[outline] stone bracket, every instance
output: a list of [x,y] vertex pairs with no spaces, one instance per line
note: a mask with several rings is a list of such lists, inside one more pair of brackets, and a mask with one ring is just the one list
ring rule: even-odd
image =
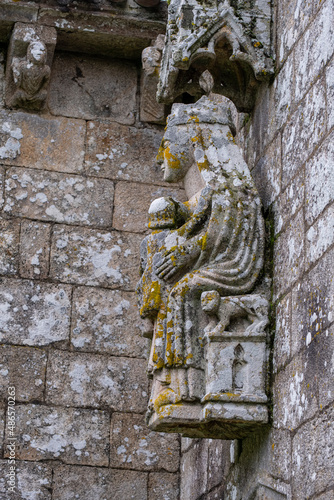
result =
[[23,108],[29,110],[41,110],[45,105],[53,58],[57,37],[56,28],[31,24],[16,23],[12,33],[8,51],[5,81],[5,101],[7,106],[11,108]]

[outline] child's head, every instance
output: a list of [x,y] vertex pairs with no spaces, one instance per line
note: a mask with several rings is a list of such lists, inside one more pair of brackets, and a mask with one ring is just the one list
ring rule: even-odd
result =
[[171,229],[177,227],[177,208],[172,198],[170,197],[162,197],[154,200],[151,204],[148,211],[149,215],[149,220],[148,227],[153,230],[160,229]]

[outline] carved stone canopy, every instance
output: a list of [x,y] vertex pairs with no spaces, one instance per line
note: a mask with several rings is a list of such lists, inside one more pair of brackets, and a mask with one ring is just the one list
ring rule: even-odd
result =
[[[252,2],[208,0],[171,0],[168,10],[168,21],[165,46],[162,60],[157,97],[159,102],[172,103],[185,94],[193,96],[195,100],[211,91],[225,96],[233,101],[239,112],[250,112],[254,106],[257,92],[261,83],[270,79],[274,72],[272,59],[270,55],[270,26],[271,16],[269,2],[258,0]],[[254,7],[246,6],[251,3]]]

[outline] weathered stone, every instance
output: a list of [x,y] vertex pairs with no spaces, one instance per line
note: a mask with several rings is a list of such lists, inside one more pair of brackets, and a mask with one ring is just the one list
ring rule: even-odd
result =
[[133,64],[123,62],[74,55],[58,53],[54,59],[53,70],[51,79],[48,104],[51,112],[57,115],[86,119],[105,118],[124,124],[131,125],[135,121],[137,82],[137,70]]
[[4,202],[4,168],[0,166],[0,210],[2,209]]
[[281,64],[285,60],[293,45],[304,31],[313,13],[313,0],[282,0],[278,3],[277,22],[278,23],[277,32],[281,34],[278,38],[277,55]]
[[121,182],[117,182],[115,192],[115,206],[113,220],[113,226],[117,229],[121,231],[143,232],[147,229],[148,223],[148,210],[152,201],[158,197],[164,197],[172,196],[179,201],[185,201],[184,191],[172,187],[168,188],[145,184]]
[[11,37],[7,55],[6,84],[6,103],[8,107],[16,107],[39,111],[44,108],[47,96],[47,92],[50,76],[53,57],[57,36],[56,30],[52,27],[30,24],[16,23],[13,31]]
[[275,233],[280,232],[293,217],[302,207],[304,202],[305,185],[304,178],[304,170],[300,169],[294,179],[279,196],[275,204],[274,210],[275,214]]
[[112,417],[111,438],[111,454],[110,461],[111,467],[130,469],[138,469],[148,471],[164,469],[168,472],[177,472],[179,468],[179,439],[177,435],[171,435],[160,433],[151,432],[147,429],[143,415],[118,414],[114,413]]
[[[299,41],[295,51],[295,58],[296,64],[294,81],[296,101],[300,100],[312,83],[320,74],[322,69],[333,55],[334,39],[334,29],[332,21],[334,14],[334,4],[330,1],[324,1],[316,17],[310,24],[302,37]],[[317,120],[314,116],[314,122]]]
[[273,368],[276,373],[285,365],[290,356],[291,348],[290,346],[292,333],[291,332],[291,302],[292,304],[291,294],[289,293],[280,301],[276,308],[276,324],[274,344],[273,355]]
[[0,279],[0,305],[2,313],[0,317],[0,341],[2,342],[26,345],[36,345],[41,346],[56,342],[64,341],[69,339],[69,327],[70,299],[71,290],[68,286],[34,282],[32,281],[22,281],[6,279]]
[[[1,402],[0,407],[0,417],[1,415],[0,422],[0,434],[1,438],[0,443],[0,452],[2,455],[3,451],[3,439],[5,428],[5,417],[6,407],[5,407],[3,402]],[[4,474],[0,474],[0,493],[2,490],[1,491],[2,484],[2,478],[6,477],[5,476]],[[1,465],[1,461],[0,463]]]
[[[333,406],[327,410],[319,413],[317,417],[303,426],[298,431],[294,437],[292,451],[292,468],[293,472],[292,479],[294,491],[298,491],[298,495],[302,498],[310,498],[317,493],[320,493],[328,488],[333,488],[334,482],[334,470],[333,466],[334,452]],[[327,492],[327,499],[331,498],[331,492]]]
[[305,169],[306,194],[305,215],[307,223],[312,224],[322,211],[334,198],[334,179],[332,173],[332,163],[334,156],[334,133],[333,131],[323,143],[322,143],[317,152],[306,164]]
[[81,287],[74,290],[73,301],[73,309],[71,325],[71,342],[76,350],[88,351],[119,356],[125,355],[132,357],[146,357],[147,351],[147,341],[142,335],[141,324],[137,308],[137,298],[133,292],[124,292],[93,288],[85,288]]
[[275,380],[273,397],[274,403],[273,417],[275,427],[292,430],[295,430],[302,423],[314,416],[318,409],[317,394],[317,383],[314,376],[314,359],[310,359],[302,353],[297,356],[289,363],[285,369],[280,371]]
[[44,396],[44,390],[46,370],[46,365],[47,357],[45,352],[41,349],[3,345],[0,345],[0,386],[1,396],[6,400],[8,395],[7,390],[9,386],[15,386],[15,397],[17,401],[23,401],[27,402],[31,401],[42,400]]
[[320,217],[309,229],[306,234],[306,260],[309,265],[313,263],[322,256],[325,251],[333,244],[334,240],[334,204],[332,204],[324,211]]
[[15,4],[10,0],[2,0],[1,5],[1,20],[10,22],[11,28],[13,23],[13,19],[17,22],[27,22],[29,23],[37,21],[37,17],[39,8],[38,4],[33,4],[30,2],[21,1],[19,5]]
[[81,120],[71,120],[60,117],[45,117],[20,112],[10,113],[2,111],[0,115],[0,132],[3,132],[0,144],[0,158],[3,164],[8,164],[41,169],[78,173],[82,170],[84,155],[84,134],[86,126],[85,122]]
[[49,268],[50,242],[51,225],[47,224],[43,224],[35,221],[30,221],[24,220],[21,222],[20,243],[20,275],[25,278],[40,278],[42,279],[47,277]]
[[157,39],[152,43],[150,47],[145,48],[142,53],[142,68],[140,91],[140,120],[145,122],[158,123],[165,123],[166,118],[165,114],[166,110],[165,105],[157,102],[156,97],[159,78],[159,69],[161,62],[161,57],[165,42],[165,38],[164,35],[159,35]]
[[[61,459],[64,463],[101,466],[108,466],[108,454],[110,417],[108,413],[102,411],[70,408],[50,407],[35,405],[16,405],[16,426],[17,430],[16,453],[17,459],[34,461],[52,459]],[[6,433],[5,440],[9,437]],[[7,450],[4,456],[8,456]]]
[[334,282],[332,275],[329,271],[333,269],[334,261],[334,252],[332,250],[323,257],[318,264],[310,272],[301,283],[296,286],[292,294],[292,353],[293,355],[301,349],[310,346],[319,334],[327,330],[334,318],[333,314],[334,306]]
[[20,461],[16,461],[15,465],[16,485],[14,495],[9,491],[9,487],[6,475],[9,470],[9,465],[8,460],[0,460],[0,497],[4,499],[12,500],[51,500],[52,476],[52,469],[48,464],[43,464]]
[[5,275],[13,275],[17,274],[19,266],[19,238],[20,226],[19,221],[15,220],[9,220],[1,218],[0,219],[0,274]]
[[[181,459],[181,466],[180,470],[184,473],[181,476],[181,482],[180,489],[181,493],[180,498],[185,499],[198,499],[205,493],[207,484],[207,457],[208,453],[207,446],[207,440],[199,440],[194,446],[185,453],[183,455]],[[192,474],[185,474],[184,471],[192,471]]]
[[311,154],[313,150],[325,132],[326,120],[325,92],[323,79],[320,79],[312,88],[291,117],[290,120],[284,130],[282,138],[282,178],[283,188],[293,178],[297,171]]
[[[289,58],[285,61],[284,65],[281,69],[275,80],[273,85],[275,90],[274,98],[276,125],[278,129],[287,122],[288,118],[292,111],[294,104],[294,87],[291,83],[294,75],[294,53],[292,53]],[[283,5],[281,1],[279,5]]]
[[[48,374],[46,385],[46,401],[51,404],[97,407],[107,407],[113,410],[141,412],[145,410],[147,398],[147,382],[144,368],[145,364],[144,360],[129,358],[99,356],[93,354],[71,353],[60,351],[54,351],[49,355]],[[64,391],[64,387],[68,387],[68,391]]]
[[224,469],[223,465],[225,461],[226,449],[226,443],[229,443],[222,440],[213,440],[209,439],[207,443],[208,456],[207,461],[207,490],[211,490],[222,482],[224,478]]
[[149,476],[148,496],[148,500],[179,500],[179,478],[178,474],[174,474],[161,472],[152,472]]
[[[102,500],[106,499],[119,500],[142,500],[147,498],[147,473],[132,471],[123,471],[112,469],[92,467],[64,466],[55,467],[53,482],[54,480],[53,500],[72,500],[75,498],[80,498],[80,500]],[[162,497],[158,500],[163,500]]]
[[328,66],[327,65],[326,74],[326,79],[327,101],[327,110],[328,130],[330,130],[334,125],[334,111],[333,106],[329,103],[332,103],[334,99],[334,60],[332,57],[332,59]]
[[103,226],[111,226],[114,188],[112,181],[104,180],[103,184],[99,180],[77,176],[70,176],[62,173],[50,172],[44,172],[19,168],[10,168],[7,173],[6,188],[5,187],[6,199],[5,212],[22,217],[59,222],[65,222],[71,224]]
[[281,139],[279,135],[271,144],[266,151],[264,156],[259,160],[252,172],[253,178],[259,192],[260,197],[265,208],[268,208],[278,196],[280,192],[281,172]]
[[334,401],[334,374],[333,363],[334,341],[334,324],[324,331],[316,338],[317,350],[317,374],[319,398],[319,407],[322,409]]
[[87,175],[91,175],[104,177],[117,180],[127,180],[137,182],[147,182],[148,179],[155,184],[164,184],[160,167],[156,161],[156,155],[162,139],[162,130],[156,128],[152,129],[141,129],[110,123],[89,122],[87,128],[87,146],[85,160]]
[[51,249],[51,265],[50,276],[62,281],[88,285],[130,289],[134,290],[138,279],[139,259],[137,252],[139,245],[140,235],[121,233],[116,231],[110,232],[91,230],[79,227],[57,226],[54,230]]
[[301,210],[295,217],[288,225],[285,231],[281,233],[275,243],[274,252],[274,270],[275,276],[274,285],[275,297],[277,298],[286,291],[301,274],[304,268],[304,247],[303,243],[304,229],[303,214]]
[[2,50],[0,50],[0,107],[2,108],[4,105],[4,90],[5,84],[4,86],[5,75],[5,71],[4,62],[5,64],[4,51]]

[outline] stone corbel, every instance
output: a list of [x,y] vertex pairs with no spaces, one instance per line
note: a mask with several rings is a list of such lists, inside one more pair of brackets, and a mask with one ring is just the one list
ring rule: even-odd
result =
[[196,100],[202,95],[212,92],[226,96],[233,101],[239,112],[250,112],[254,106],[257,92],[262,82],[269,81],[274,73],[273,61],[270,52],[270,32],[271,12],[267,2],[255,0],[253,9],[244,7],[244,3],[237,0],[226,1],[212,0],[171,0],[168,10],[168,21],[165,46],[161,64],[160,79],[157,96],[159,102],[172,103],[184,94],[189,94]]
[[159,35],[152,45],[144,49],[142,53],[142,66],[143,66],[141,78],[140,119],[145,122],[164,124],[166,120],[166,106],[162,103],[158,103],[155,98],[156,93],[159,80],[159,70],[161,62],[161,57],[165,40],[165,35]]
[[6,71],[5,90],[5,97],[6,105],[11,108],[23,108],[29,110],[41,110],[45,105],[47,95],[52,63],[57,37],[55,28],[50,27],[16,23],[11,38],[8,51]]

